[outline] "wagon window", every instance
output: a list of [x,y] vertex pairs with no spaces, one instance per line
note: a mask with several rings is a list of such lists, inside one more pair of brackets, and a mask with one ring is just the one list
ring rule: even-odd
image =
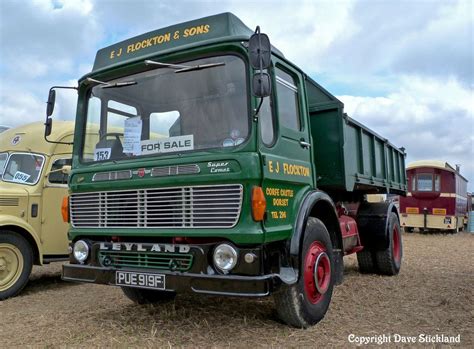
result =
[[418,174],[417,177],[417,191],[424,192],[428,192],[433,190],[433,179],[432,174]]
[[435,176],[435,183],[434,188],[436,192],[439,192],[440,190],[440,176],[441,175],[437,174]]
[[412,191],[416,191],[416,177],[414,174],[411,179],[412,179],[411,188]]

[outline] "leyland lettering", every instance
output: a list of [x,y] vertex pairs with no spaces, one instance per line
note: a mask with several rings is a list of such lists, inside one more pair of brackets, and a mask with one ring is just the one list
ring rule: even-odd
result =
[[[342,103],[286,58],[259,29],[252,31],[231,13],[224,13],[153,31],[99,50],[92,71],[80,79],[73,164],[70,180],[69,213],[71,248],[70,263],[63,266],[63,279],[120,286],[127,297],[138,303],[171,300],[177,293],[188,292],[251,297],[274,296],[277,313],[290,326],[308,327],[320,321],[328,310],[334,287],[343,281],[343,256],[357,252],[360,271],[391,275],[399,273],[403,253],[397,208],[388,203],[369,204],[364,195],[377,192],[404,194],[406,190],[404,166],[404,152],[345,114]],[[94,136],[83,134],[81,130],[92,130]]]

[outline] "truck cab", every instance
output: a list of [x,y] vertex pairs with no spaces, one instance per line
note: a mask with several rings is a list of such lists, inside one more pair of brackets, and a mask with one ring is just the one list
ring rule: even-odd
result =
[[307,327],[321,320],[328,308],[334,286],[342,281],[344,254],[359,252],[366,271],[393,275],[398,273],[401,261],[401,240],[396,209],[389,205],[365,205],[364,194],[381,192],[405,192],[404,153],[343,113],[343,104],[288,60],[259,29],[252,31],[231,13],[225,13],[156,30],[99,50],[91,73],[80,79],[73,162],[70,180],[69,212],[71,249],[70,263],[63,267],[64,280],[120,286],[127,297],[138,303],[168,301],[180,292],[252,297],[275,295],[278,312],[283,321],[293,326]]
[[[0,300],[17,295],[27,283],[33,265],[41,265],[54,261],[67,260],[68,253],[67,223],[63,222],[60,214],[62,199],[67,193],[68,174],[63,172],[63,168],[71,167],[72,145],[46,143],[43,137],[43,123],[37,122],[7,130],[0,135]],[[57,122],[51,139],[58,141],[71,142],[74,130],[74,122]]]

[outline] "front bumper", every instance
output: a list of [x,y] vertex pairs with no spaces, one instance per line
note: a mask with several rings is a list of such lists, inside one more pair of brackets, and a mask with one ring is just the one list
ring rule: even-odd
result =
[[[223,275],[217,275],[187,273],[164,271],[153,271],[166,276],[166,291],[191,292],[206,294],[232,296],[255,297],[262,297],[267,296],[278,288],[283,282],[279,274],[273,274],[257,276]],[[67,281],[95,283],[110,285],[116,285],[115,280],[115,276],[118,269],[92,266],[88,265],[67,264],[63,266],[62,279]],[[150,270],[136,269],[131,268],[126,271],[139,272],[151,272]]]

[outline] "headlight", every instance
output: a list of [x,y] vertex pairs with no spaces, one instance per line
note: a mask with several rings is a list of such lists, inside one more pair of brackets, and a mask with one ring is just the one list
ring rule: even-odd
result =
[[84,241],[82,240],[78,240],[74,245],[73,249],[73,253],[74,257],[78,262],[82,264],[88,258],[89,252],[89,248],[88,244]]
[[237,263],[237,259],[238,257],[237,252],[235,248],[228,244],[220,244],[215,248],[213,256],[214,265],[220,270],[225,273],[226,273],[233,269]]

